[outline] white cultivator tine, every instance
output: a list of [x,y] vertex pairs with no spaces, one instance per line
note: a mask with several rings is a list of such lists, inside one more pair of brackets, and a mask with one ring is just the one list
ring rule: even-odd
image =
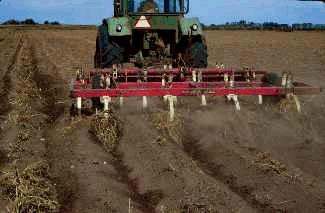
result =
[[263,104],[263,96],[262,95],[258,95],[258,103],[259,105]]
[[162,87],[165,87],[166,83],[166,81],[163,77],[162,79]]
[[231,101],[231,99],[234,103],[237,111],[240,111],[241,109],[240,104],[238,99],[238,95],[232,94],[230,94],[226,96],[228,101]]
[[120,107],[123,107],[124,103],[124,97],[120,97],[119,99],[119,103]]
[[176,105],[178,103],[178,99],[177,96],[172,96],[174,105]]
[[201,99],[202,104],[200,105],[204,106],[207,106],[207,102],[206,97],[207,96],[203,95],[202,94]]
[[238,111],[242,110],[241,109],[238,99],[238,96],[237,95],[233,95],[233,97],[232,97],[235,104],[236,110]]
[[77,97],[77,108],[79,116],[81,115],[82,102],[82,98],[81,97]]
[[170,121],[174,121],[175,113],[174,104],[174,100],[173,96],[168,96],[169,105],[170,115]]
[[110,98],[109,96],[103,96],[104,104],[104,111],[108,111],[109,108]]
[[297,109],[298,112],[301,113],[301,105],[299,99],[297,95],[293,95],[293,98],[295,102]]
[[147,96],[143,96],[143,102],[142,106],[143,104],[143,109],[146,109],[148,106]]
[[193,82],[197,82],[197,75],[195,70],[193,70],[192,73],[192,80]]

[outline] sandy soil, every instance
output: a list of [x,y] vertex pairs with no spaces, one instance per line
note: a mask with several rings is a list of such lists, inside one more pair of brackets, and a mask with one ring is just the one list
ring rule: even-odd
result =
[[[300,97],[303,111],[299,115],[294,108],[285,113],[280,112],[277,102],[267,98],[262,106],[258,105],[255,97],[240,97],[242,111],[236,112],[233,105],[225,102],[223,98],[208,98],[208,107],[200,107],[200,98],[179,98],[177,108],[178,124],[173,128],[157,128],[156,117],[166,118],[167,107],[160,98],[149,98],[149,111],[142,112],[140,99],[132,98],[126,100],[123,108],[119,108],[116,99],[113,107],[122,122],[123,130],[117,151],[109,153],[89,131],[92,116],[79,118],[70,118],[69,84],[78,67],[92,67],[96,30],[12,30],[0,29],[0,167],[3,171],[13,166],[24,168],[28,163],[43,159],[50,165],[50,176],[61,205],[60,212],[128,212],[129,204],[134,212],[325,212],[325,99],[324,93],[317,96]],[[273,32],[217,31],[207,33],[210,66],[220,61],[231,67],[249,65],[274,72],[291,71],[297,80],[324,87],[325,71],[325,35],[319,32]],[[12,156],[13,147],[20,135],[27,132],[29,136],[19,151]],[[0,199],[0,212],[6,212],[7,200]],[[22,102],[19,94],[28,94]],[[14,114],[18,119],[16,123],[12,122]]]

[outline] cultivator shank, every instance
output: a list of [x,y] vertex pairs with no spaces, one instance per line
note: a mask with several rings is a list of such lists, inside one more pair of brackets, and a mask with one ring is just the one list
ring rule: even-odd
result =
[[101,98],[104,105],[104,109],[108,109],[108,104],[113,97],[120,97],[123,102],[123,97],[139,96],[143,98],[143,106],[147,107],[148,103],[147,97],[154,96],[161,96],[168,100],[173,112],[173,103],[177,96],[201,96],[202,100],[202,105],[206,105],[206,96],[226,96],[230,101],[234,101],[237,110],[240,110],[238,96],[249,95],[253,95],[258,96],[259,103],[262,104],[262,96],[294,96],[297,103],[298,101],[296,95],[315,94],[320,92],[320,88],[315,87],[299,82],[294,82],[290,73],[284,73],[280,78],[275,74],[246,68],[241,70],[227,69],[222,67],[198,69],[188,68],[172,68],[168,66],[164,66],[150,67],[145,69],[135,68],[121,68],[121,66],[114,66],[110,69],[92,69],[85,73],[78,71],[76,80],[74,84],[72,93],[73,97],[77,98],[77,108],[81,110],[81,100],[91,98]]

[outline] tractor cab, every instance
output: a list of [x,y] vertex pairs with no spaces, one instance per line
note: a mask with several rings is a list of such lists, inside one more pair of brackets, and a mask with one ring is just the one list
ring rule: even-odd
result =
[[166,64],[174,66],[178,66],[180,60],[188,66],[201,68],[207,66],[207,59],[208,55],[202,28],[198,18],[187,18],[184,16],[188,13],[189,7],[189,0],[114,0],[114,16],[103,20],[103,24],[98,28],[97,45],[95,57],[95,66],[98,68],[108,68],[115,64],[122,64],[126,62],[134,62],[136,66],[145,67],[157,64]]
[[184,14],[188,12],[189,1],[187,0],[129,0],[128,3],[128,14],[132,15],[137,14],[149,14],[154,15],[154,14],[158,15],[169,14],[179,15],[180,14]]

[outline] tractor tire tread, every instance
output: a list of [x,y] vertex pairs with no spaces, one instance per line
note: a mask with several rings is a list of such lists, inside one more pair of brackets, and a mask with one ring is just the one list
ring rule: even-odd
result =
[[108,31],[107,26],[106,24],[103,24],[99,26],[98,31],[98,35],[96,41],[96,51],[94,59],[95,59],[95,67],[98,68],[108,68],[112,67],[113,64],[121,64],[123,61],[123,52],[119,45],[115,42],[113,42],[109,35]]

